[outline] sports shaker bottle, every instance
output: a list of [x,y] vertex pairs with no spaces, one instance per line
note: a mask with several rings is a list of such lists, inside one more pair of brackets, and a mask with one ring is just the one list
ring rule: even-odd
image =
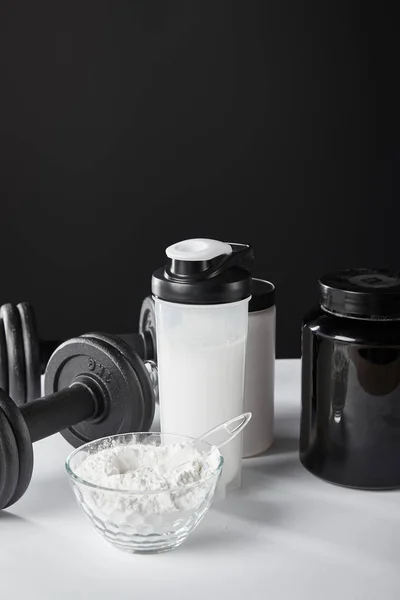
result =
[[[248,325],[248,308],[251,280],[250,270],[253,260],[253,252],[249,246],[241,244],[230,244],[208,239],[190,239],[171,245],[166,251],[168,264],[154,273],[152,279],[152,290],[155,302],[161,431],[197,437],[218,424],[243,412],[243,397],[246,345]],[[227,489],[240,486],[241,478],[242,436],[240,435],[222,451],[225,462],[220,484],[220,495]]]

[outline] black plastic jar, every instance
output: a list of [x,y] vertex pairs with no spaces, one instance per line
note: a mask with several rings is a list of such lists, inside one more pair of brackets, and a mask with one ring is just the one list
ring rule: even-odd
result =
[[400,488],[400,273],[383,270],[358,269],[329,274],[319,279],[320,307],[309,313],[304,320],[302,332],[302,402],[300,444],[300,461],[311,473],[327,481],[344,486],[366,489],[387,489]]

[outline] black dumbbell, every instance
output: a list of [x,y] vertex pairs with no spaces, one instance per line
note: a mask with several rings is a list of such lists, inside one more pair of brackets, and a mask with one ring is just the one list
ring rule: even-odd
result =
[[[0,307],[0,387],[9,394],[18,405],[22,405],[29,401],[39,397],[41,393],[41,382],[40,378],[53,351],[60,345],[61,341],[45,341],[39,340],[35,315],[32,306],[28,303],[24,302],[17,305],[7,303]],[[125,334],[120,335],[144,360],[155,360],[156,352],[154,305],[152,298],[148,296],[143,303],[140,318],[139,333]]]
[[11,506],[25,493],[31,479],[33,467],[33,454],[32,443],[60,431],[73,446],[77,447],[86,442],[113,434],[149,430],[153,421],[155,401],[151,378],[144,362],[126,342],[116,336],[97,333],[92,333],[63,342],[52,354],[45,372],[45,397],[34,400],[19,408],[5,392],[0,389],[0,509]]

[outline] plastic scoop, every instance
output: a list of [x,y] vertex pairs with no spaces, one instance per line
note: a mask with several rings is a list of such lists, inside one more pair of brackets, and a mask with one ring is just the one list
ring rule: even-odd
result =
[[199,442],[205,442],[212,446],[217,446],[215,447],[220,448],[235,438],[244,428],[248,423],[253,415],[250,411],[242,414],[227,421],[210,430],[201,436],[195,439],[193,443],[194,445]]
[[[244,428],[249,422],[252,416],[252,412],[248,412],[242,414],[227,421],[208,431],[204,434],[193,441],[191,445],[195,446],[200,442],[205,442],[211,446],[219,448],[222,447],[234,439]],[[187,446],[176,453],[168,463],[168,469],[174,469],[191,461],[184,460],[184,456]]]

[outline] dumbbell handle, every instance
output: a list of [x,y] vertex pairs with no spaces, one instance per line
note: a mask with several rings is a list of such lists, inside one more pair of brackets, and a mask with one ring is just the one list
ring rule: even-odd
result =
[[45,438],[87,419],[93,417],[100,408],[97,403],[95,390],[93,386],[87,383],[77,382],[70,387],[37,400],[34,400],[23,406],[20,410],[29,431],[32,443]]
[[0,510],[16,502],[25,492],[30,482],[33,466],[33,456],[32,443],[56,433],[87,419],[94,418],[100,418],[108,410],[106,395],[99,393],[100,386],[90,375],[86,374],[77,377],[70,387],[49,395],[41,399],[35,400],[19,409],[10,397],[0,389]]

